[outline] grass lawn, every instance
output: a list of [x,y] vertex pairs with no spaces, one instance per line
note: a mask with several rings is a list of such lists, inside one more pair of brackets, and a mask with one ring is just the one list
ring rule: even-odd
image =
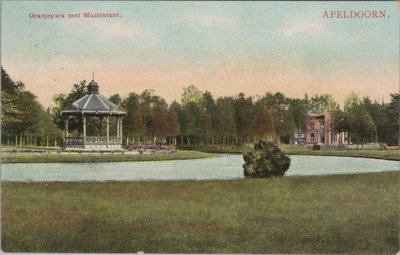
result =
[[320,253],[395,254],[399,249],[399,184],[400,172],[304,177],[288,177],[272,179],[251,179],[219,181],[191,181],[109,182],[67,183],[63,182],[35,183],[22,183],[2,182],[2,249],[7,252],[126,252],[135,253],[140,250],[149,253]]
[[177,153],[165,154],[144,154],[140,155],[138,154],[106,153],[89,153],[85,152],[79,153],[62,153],[52,152],[50,153],[45,151],[39,152],[24,152],[2,151],[1,159],[2,163],[64,163],[87,162],[109,162],[132,161],[155,161],[174,160],[197,159],[210,157],[214,154],[196,151],[178,151]]
[[[302,146],[291,145],[287,145],[281,144],[280,147],[282,151],[290,155],[300,155],[333,156],[356,157],[373,158],[400,161],[400,150],[395,147],[386,150],[372,149],[324,149],[313,151],[315,150],[305,148]],[[241,154],[251,149],[250,148],[240,147],[227,147],[207,146],[195,148],[196,150],[210,153],[224,153]]]
[[298,146],[289,146],[285,145],[287,146],[282,146],[282,150],[286,153],[293,155],[305,155],[336,156],[355,157],[372,158],[389,160],[393,160],[400,161],[400,150],[397,148],[393,148],[385,150],[373,149],[329,149],[313,150]]
[[[215,153],[223,153],[242,154],[251,149],[246,147],[231,147],[211,146],[195,147],[194,150],[180,150],[176,153],[170,154],[145,154],[141,155],[127,154],[121,154],[120,152],[110,153],[90,153],[86,152],[76,153],[63,153],[55,151],[38,150],[32,149],[25,151],[17,151],[11,148],[2,149],[1,159],[2,163],[64,163],[87,162],[110,162],[133,161],[153,161],[174,160],[195,159],[213,157]],[[331,156],[359,157],[372,158],[400,161],[400,150],[397,148],[391,148],[387,150],[369,149],[324,149],[316,151],[302,147],[304,146],[286,145],[281,144],[280,147],[284,152],[290,155],[308,155]]]

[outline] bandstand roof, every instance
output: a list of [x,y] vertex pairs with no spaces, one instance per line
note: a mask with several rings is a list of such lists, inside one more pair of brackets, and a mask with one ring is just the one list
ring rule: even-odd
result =
[[98,93],[98,85],[93,79],[87,87],[87,94],[73,103],[60,113],[64,116],[69,115],[123,115],[127,113],[120,107],[116,105]]

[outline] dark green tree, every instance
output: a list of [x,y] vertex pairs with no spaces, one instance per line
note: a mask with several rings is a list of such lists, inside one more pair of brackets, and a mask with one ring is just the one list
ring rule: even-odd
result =
[[213,138],[216,134],[216,127],[217,123],[216,114],[216,105],[213,97],[210,92],[206,91],[205,93],[204,91],[202,98],[200,102],[200,110],[201,118],[199,122],[201,125],[201,132],[200,134],[201,144],[207,144],[212,143]]
[[373,120],[371,116],[366,109],[364,105],[360,104],[361,105],[354,105],[346,111],[338,114],[337,122],[336,127],[338,131],[347,131],[349,135],[351,142],[356,142],[357,146],[360,144],[363,146],[366,140],[371,139],[371,137],[375,137],[376,133],[376,127]]
[[400,137],[399,133],[400,129],[400,93],[393,93],[395,94],[390,94],[391,98],[391,100],[389,104],[386,109],[387,114],[386,114],[388,121],[388,126],[387,124],[388,129],[385,134],[384,134],[386,138],[385,139],[387,144],[390,145],[396,145],[400,147]]
[[128,140],[132,140],[135,136],[139,136],[139,138],[146,133],[146,127],[144,121],[144,114],[141,107],[139,100],[139,96],[135,93],[131,92],[121,103],[121,107],[128,113],[123,117],[123,131]]
[[306,126],[307,103],[307,99],[300,99],[294,98],[296,99],[289,99],[289,110],[288,108],[289,113],[292,117],[293,123],[296,130],[294,131],[299,133],[305,130]]
[[252,150],[243,156],[245,163],[243,164],[244,172],[244,177],[267,178],[275,177],[279,176],[283,176],[289,168],[290,164],[290,158],[283,153],[276,145],[271,142],[262,141],[256,142]]
[[55,126],[49,118],[50,112],[44,110],[43,106],[39,103],[36,96],[30,92],[25,90],[25,86],[23,82],[20,81],[16,82],[13,81],[3,68],[1,68],[2,90],[1,97],[2,107],[1,111],[2,125],[2,142],[4,143],[16,145],[36,145],[41,144],[44,136],[48,140],[49,135],[51,140],[59,139],[61,131]]
[[180,131],[180,126],[178,118],[177,105],[178,104],[174,101],[169,107],[168,109],[167,122],[167,128],[166,135],[168,136],[170,145],[177,145],[177,141],[176,137],[179,135]]
[[[80,84],[75,84],[71,90],[69,94],[64,94],[62,93],[57,95],[53,97],[54,106],[52,110],[53,116],[53,120],[59,128],[63,130],[65,125],[65,121],[63,117],[61,115],[61,111],[65,110],[70,105],[77,100],[86,95],[86,81],[84,80],[79,83]],[[70,130],[72,131],[75,129],[77,129],[81,126],[76,122],[72,121],[69,125]]]
[[199,139],[204,138],[206,131],[204,128],[206,126],[211,126],[211,120],[206,114],[206,106],[205,108],[206,101],[204,98],[204,93],[195,86],[191,85],[183,89],[184,90],[181,97],[183,118],[186,122],[184,126],[183,133],[186,138],[186,142],[188,146],[195,145],[199,145],[201,141]]
[[239,139],[239,144],[247,143],[253,140],[254,135],[252,132],[252,124],[254,116],[254,111],[255,113],[253,99],[250,97],[246,97],[244,93],[239,93],[234,99],[235,118],[235,122],[237,131],[236,132]]
[[216,123],[215,128],[216,134],[219,138],[218,141],[225,145],[229,139],[229,137],[237,137],[236,133],[235,110],[234,101],[231,97],[222,97],[217,99],[216,104],[216,109],[214,115],[216,118]]
[[292,116],[289,115],[288,111],[289,107],[288,100],[284,94],[278,92],[274,94],[270,93],[266,93],[262,98],[258,100],[256,104],[256,108],[261,106],[272,110],[273,120],[274,120],[275,134],[276,134],[275,139],[278,144],[282,141],[287,143],[290,142],[291,138],[294,133],[294,122]]
[[318,113],[323,113],[327,111],[331,111],[333,110],[335,111],[340,109],[339,104],[336,102],[331,94],[323,94],[319,95],[315,95],[311,97],[308,101],[308,105],[307,110],[310,112],[320,114]]
[[121,104],[122,100],[119,94],[116,94],[112,95],[110,98],[109,96],[109,100],[113,103],[118,106],[119,105]]
[[253,120],[252,125],[252,133],[256,138],[257,139],[262,140],[260,139],[272,141],[275,140],[275,125],[272,110],[266,107],[261,105],[256,110]]

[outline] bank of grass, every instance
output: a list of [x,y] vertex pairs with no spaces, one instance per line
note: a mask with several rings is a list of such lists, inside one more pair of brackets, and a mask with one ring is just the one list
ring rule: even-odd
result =
[[400,159],[400,149],[396,148],[384,150],[374,149],[327,149],[315,150],[300,148],[297,146],[283,146],[283,151],[291,155],[299,155],[334,156],[353,157],[370,158],[381,159],[399,161]]
[[2,249],[7,252],[125,252],[134,253],[141,251],[148,253],[314,253],[395,254],[399,249],[398,239],[399,227],[399,171],[382,173],[304,177],[288,177],[272,179],[251,179],[219,181],[183,181],[66,183],[62,182],[38,183],[20,183],[2,182]]
[[[112,153],[108,152],[100,153],[86,152],[76,153],[66,153],[59,150],[48,150],[43,148],[39,149],[31,148],[26,148],[23,150],[17,150],[10,147],[6,147],[2,149],[1,162],[4,163],[67,163],[90,162],[109,162],[132,161],[154,161],[173,160],[196,159],[212,157],[217,153],[238,154],[242,154],[250,150],[250,147],[226,146],[201,146],[197,147],[182,147],[177,153],[169,154],[144,154],[140,155],[128,154],[123,154],[119,152]],[[386,150],[372,149],[357,149],[353,148],[341,149],[328,149],[314,150],[301,146],[280,144],[280,148],[289,155],[305,155],[328,156],[360,157],[365,158],[371,158],[400,161],[400,150],[396,147],[391,147]]]
[[[328,149],[314,150],[307,148],[303,146],[291,145],[287,145],[281,144],[280,147],[284,152],[290,155],[305,155],[328,156],[358,157],[367,158],[371,158],[400,161],[400,151],[397,146],[386,150],[372,149]],[[249,147],[245,147],[229,146],[225,147],[219,146],[204,146],[200,147],[196,147],[195,150],[204,152],[213,153],[242,154],[252,149]]]
[[43,151],[41,152],[22,152],[2,151],[1,160],[2,163],[67,163],[90,162],[114,162],[127,161],[125,162],[134,161],[156,161],[175,160],[198,159],[212,157],[214,156],[214,154],[196,151],[181,151],[179,150],[175,153],[166,153],[144,154],[138,155],[140,154],[104,153],[84,153],[50,152]]

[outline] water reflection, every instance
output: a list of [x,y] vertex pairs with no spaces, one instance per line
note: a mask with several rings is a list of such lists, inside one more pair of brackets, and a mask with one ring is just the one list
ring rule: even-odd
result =
[[[146,162],[123,162],[101,163],[46,163],[16,164],[3,164],[1,167],[1,179],[9,181],[101,181],[114,180],[119,181],[142,180],[194,180],[217,179],[231,179],[244,178],[242,166],[243,160],[241,155],[219,155],[213,158],[189,160]],[[291,156],[291,165],[289,169],[286,173],[287,176],[300,175],[317,175],[388,171],[395,170],[399,170],[399,162],[373,159],[322,156]]]

